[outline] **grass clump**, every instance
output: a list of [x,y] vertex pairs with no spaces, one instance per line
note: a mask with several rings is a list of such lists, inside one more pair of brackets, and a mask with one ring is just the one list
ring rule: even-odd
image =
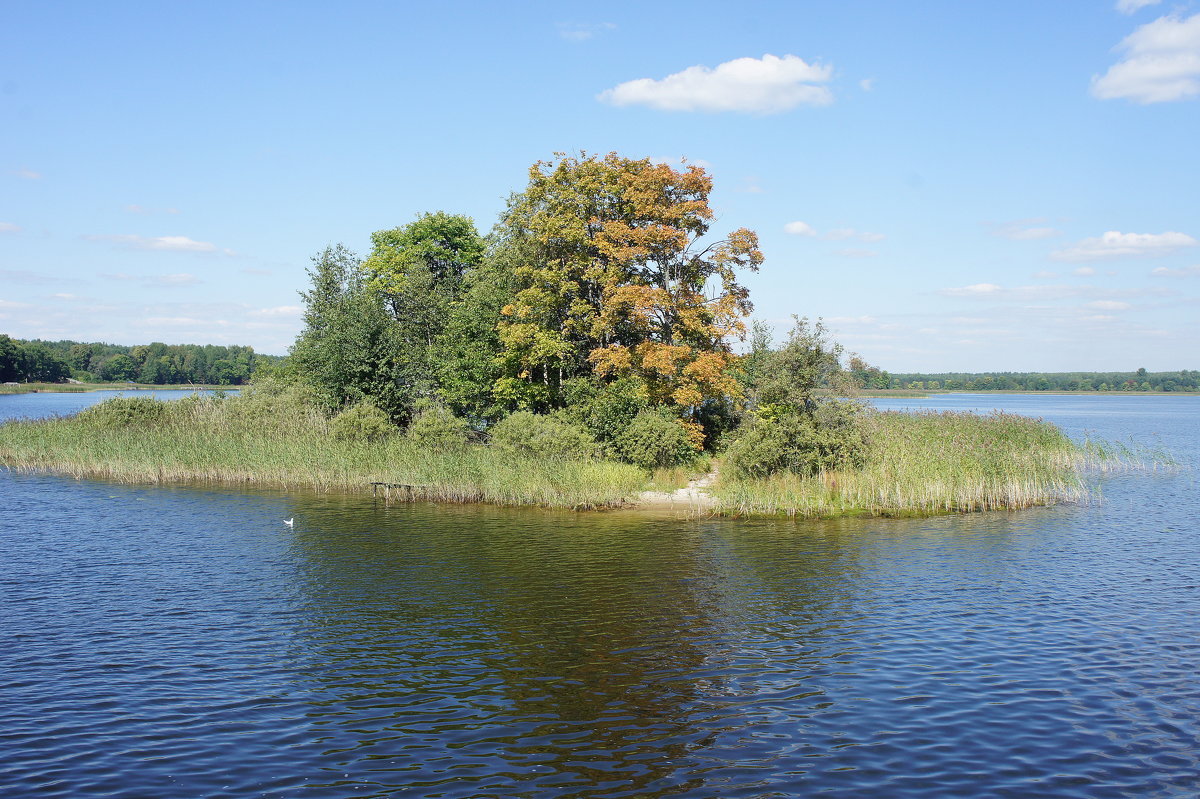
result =
[[724,476],[715,491],[721,512],[729,514],[782,514],[805,517],[863,514],[891,516],[1021,508],[1082,500],[1089,494],[1083,479],[1084,468],[1105,458],[1073,443],[1060,429],[1042,420],[998,412],[987,416],[954,412],[901,413],[865,411],[856,422],[862,438],[861,466],[838,469],[820,468],[799,472],[783,470],[761,478],[735,472]]
[[69,418],[0,424],[0,463],[17,470],[54,472],[74,477],[157,484],[196,482],[362,492],[369,491],[371,481],[415,485],[414,498],[462,502],[474,501],[579,508],[623,505],[642,488],[646,475],[634,466],[602,461],[559,461],[527,457],[482,446],[433,447],[411,435],[392,435],[379,440],[334,435],[337,425],[313,406],[300,388],[267,384],[246,392],[243,396],[223,398],[199,397],[157,404],[142,421],[129,425],[113,425],[111,419],[125,416],[109,408]]

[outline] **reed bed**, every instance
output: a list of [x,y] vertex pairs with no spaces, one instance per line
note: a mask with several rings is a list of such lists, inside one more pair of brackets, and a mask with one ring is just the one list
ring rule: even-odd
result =
[[638,493],[646,479],[642,470],[624,464],[596,461],[553,461],[513,458],[481,445],[436,452],[397,436],[373,442],[339,440],[331,436],[327,419],[300,404],[251,395],[244,398],[199,398],[160,404],[146,397],[147,418],[135,418],[116,424],[99,410],[68,418],[0,425],[0,463],[16,470],[52,472],[78,478],[100,478],[124,482],[157,484],[194,482],[328,491],[371,492],[371,482],[413,485],[412,499],[578,508],[619,506]]
[[1078,446],[1054,425],[1037,419],[1010,414],[868,412],[861,418],[869,446],[862,469],[812,475],[779,474],[760,480],[722,479],[714,489],[719,514],[733,515],[782,515],[805,517],[852,515],[899,516],[989,510],[1009,510],[1085,500],[1091,496],[1083,475],[1090,468],[1120,462],[1120,453],[1100,447]]
[[[629,504],[650,482],[670,491],[695,476],[694,468],[662,470],[650,476],[636,467],[609,461],[522,458],[480,444],[438,450],[397,435],[378,441],[339,440],[330,429],[329,420],[300,397],[252,389],[237,397],[193,397],[168,403],[142,397],[102,403],[74,417],[0,425],[0,464],[12,469],[147,484],[201,483],[368,493],[373,482],[413,486],[406,496],[416,499],[575,508],[616,507]],[[806,518],[851,515],[894,516],[1013,509],[1087,500],[1091,494],[1084,477],[1090,469],[1136,468],[1170,463],[1160,454],[1102,442],[1074,443],[1050,423],[1012,414],[866,412],[861,420],[868,442],[866,462],[858,469],[812,475],[780,474],[764,479],[721,478],[711,489],[718,513],[729,515],[783,515]]]

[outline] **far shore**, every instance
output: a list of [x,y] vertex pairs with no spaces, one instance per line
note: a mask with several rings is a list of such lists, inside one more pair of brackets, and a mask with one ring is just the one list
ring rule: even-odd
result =
[[[1027,390],[937,389],[933,390],[903,389],[862,389],[857,395],[866,398],[892,398],[903,397],[920,398],[938,395],[953,395],[957,394],[984,395],[1102,396],[1127,397],[1142,396],[1200,396],[1200,392],[1177,391],[1173,392],[1151,391],[1101,391]],[[32,382],[0,385],[0,394],[43,393],[78,393],[100,391],[139,391],[184,390],[206,391],[237,390],[245,386],[238,385],[184,384],[148,384],[121,382],[95,383],[55,383]]]
[[244,387],[239,385],[175,384],[146,384],[123,382],[93,383],[76,382],[60,383],[31,382],[0,385],[0,394],[45,393],[82,393],[98,391],[136,391],[181,390],[213,391],[218,390],[235,390]]

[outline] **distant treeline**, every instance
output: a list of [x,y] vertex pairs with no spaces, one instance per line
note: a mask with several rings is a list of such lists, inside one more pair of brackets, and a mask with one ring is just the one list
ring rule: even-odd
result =
[[171,345],[156,342],[147,345],[127,346],[95,342],[19,340],[0,333],[0,382],[17,381],[64,382],[69,378],[85,382],[129,381],[156,385],[190,383],[222,385],[239,385],[247,382],[258,365],[278,360],[277,356],[258,355],[249,346]]
[[1143,368],[1132,372],[1011,373],[1007,372],[985,373],[892,374],[888,376],[889,388],[928,390],[1006,391],[1113,391],[1200,392],[1200,370],[1184,370],[1173,372],[1148,372]]

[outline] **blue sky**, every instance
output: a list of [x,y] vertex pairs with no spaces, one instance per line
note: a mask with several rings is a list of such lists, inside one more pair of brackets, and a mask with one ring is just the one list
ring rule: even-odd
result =
[[423,211],[466,213],[488,231],[510,192],[523,189],[529,164],[563,150],[700,162],[714,177],[715,234],[746,226],[758,231],[767,260],[760,274],[746,276],[759,316],[785,331],[791,314],[824,317],[847,347],[889,371],[1136,369],[1199,368],[1200,340],[1200,4],[1129,0],[985,3],[942,2],[584,3],[73,3],[8,1],[0,37],[0,332],[24,338],[253,345],[259,351],[284,354],[298,330],[309,256],[333,242],[365,252],[371,231],[405,224]]

